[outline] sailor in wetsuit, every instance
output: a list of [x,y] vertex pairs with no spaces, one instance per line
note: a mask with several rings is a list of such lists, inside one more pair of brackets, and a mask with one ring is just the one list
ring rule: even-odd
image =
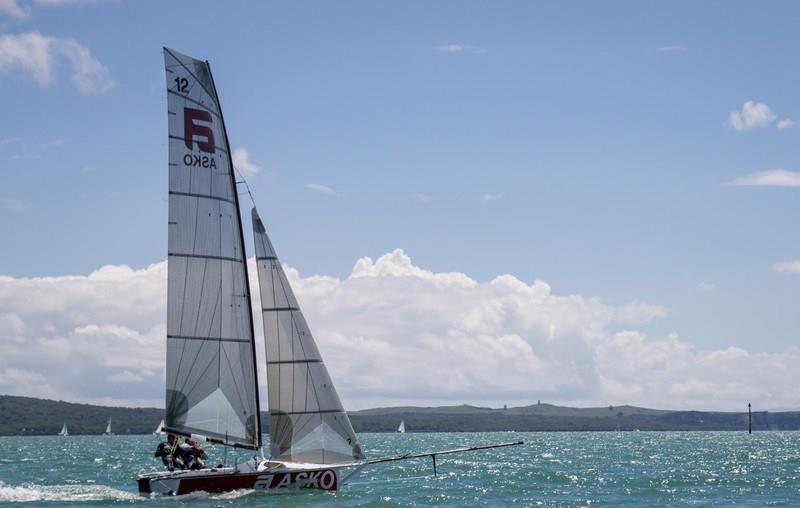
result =
[[186,468],[185,463],[179,452],[179,441],[177,436],[169,433],[167,442],[161,442],[158,446],[154,456],[162,458],[162,461],[169,471],[174,471],[175,468],[184,469]]
[[190,438],[186,438],[185,442],[179,445],[179,453],[182,458],[186,468],[191,470],[195,470],[205,468],[205,464],[203,459],[207,458],[205,451],[198,445],[196,441]]

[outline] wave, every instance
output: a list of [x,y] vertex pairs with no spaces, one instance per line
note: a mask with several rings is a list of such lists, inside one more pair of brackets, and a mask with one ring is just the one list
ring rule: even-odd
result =
[[138,495],[132,492],[124,491],[101,485],[43,485],[27,484],[16,486],[9,486],[0,480],[0,503],[11,502],[40,502],[44,501],[59,502],[121,501],[131,501],[140,499]]

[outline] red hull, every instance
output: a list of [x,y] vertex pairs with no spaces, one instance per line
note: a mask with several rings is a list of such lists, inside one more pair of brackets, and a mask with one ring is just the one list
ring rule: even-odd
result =
[[211,471],[183,472],[172,475],[157,475],[141,477],[138,481],[140,495],[148,495],[152,493],[174,495],[181,495],[199,491],[215,493],[244,489],[262,490],[299,489],[307,488],[334,491],[338,486],[338,477],[334,469],[320,469],[307,471],[283,471],[243,472],[217,472]]

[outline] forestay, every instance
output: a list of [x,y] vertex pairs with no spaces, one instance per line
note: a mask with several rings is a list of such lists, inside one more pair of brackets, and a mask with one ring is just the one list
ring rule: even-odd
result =
[[268,395],[269,401],[271,458],[282,461],[330,464],[358,461],[365,458],[313,338],[262,222],[254,207],[252,215],[266,349]]
[[183,434],[199,434],[223,443],[251,448],[260,446],[259,422],[251,308],[237,195],[227,139],[218,98],[208,64],[165,47],[165,56],[169,128],[169,220],[166,412],[165,431]]

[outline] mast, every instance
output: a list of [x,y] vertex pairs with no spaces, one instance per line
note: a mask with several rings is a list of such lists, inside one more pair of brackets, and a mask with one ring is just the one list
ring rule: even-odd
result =
[[[249,285],[249,277],[242,225],[242,220],[238,195],[238,190],[235,177],[230,145],[225,124],[224,117],[209,62],[206,59],[206,64],[214,93],[217,106],[219,113],[223,131],[225,132],[225,140],[228,159],[230,169],[231,183],[234,191],[233,195],[236,213],[239,219],[238,222],[240,250],[244,258],[243,266],[245,278],[246,298],[248,309],[252,309],[251,296],[251,291]],[[258,375],[258,368],[255,344],[255,336],[252,311],[248,312],[251,336],[254,339],[251,341],[253,364],[254,386],[256,406],[256,432],[258,440],[258,447],[263,457],[263,444],[260,419],[260,405]]]

